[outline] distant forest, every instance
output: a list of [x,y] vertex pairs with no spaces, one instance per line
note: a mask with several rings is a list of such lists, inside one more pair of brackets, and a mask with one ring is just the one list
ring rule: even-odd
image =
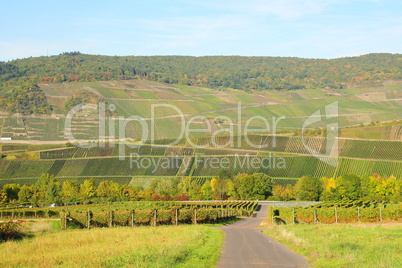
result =
[[0,77],[2,82],[13,82],[21,80],[29,80],[36,83],[48,83],[70,81],[85,81],[142,78],[165,83],[194,85],[215,88],[225,87],[239,89],[282,90],[312,88],[342,88],[345,83],[357,83],[367,81],[393,79],[398,80],[402,79],[402,54],[370,54],[357,57],[341,58],[328,60],[324,59],[309,59],[285,57],[254,57],[232,56],[209,56],[201,57],[179,56],[126,56],[122,57],[89,55],[76,52],[69,52],[57,56],[29,58],[0,63]]
[[[402,80],[402,54],[371,54],[355,57],[332,59],[309,59],[289,57],[255,57],[233,56],[206,56],[202,57],[182,56],[108,56],[81,54],[80,52],[66,52],[57,56],[43,57],[34,57],[6,62],[0,62],[0,93],[3,98],[3,108],[6,104],[7,94],[15,94],[14,90],[22,91],[41,83],[56,83],[80,81],[95,81],[137,79],[146,79],[163,83],[199,86],[217,89],[233,88],[243,90],[293,90],[309,88],[321,88],[342,89],[348,84],[371,82],[381,80]],[[51,110],[43,106],[40,112],[45,113]]]

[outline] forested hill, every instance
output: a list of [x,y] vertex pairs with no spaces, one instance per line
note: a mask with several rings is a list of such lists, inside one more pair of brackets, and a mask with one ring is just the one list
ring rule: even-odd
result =
[[281,90],[311,88],[343,88],[346,83],[360,83],[368,81],[385,80],[402,80],[402,54],[371,54],[355,57],[341,58],[328,60],[324,59],[308,59],[288,57],[254,57],[232,56],[208,56],[202,57],[180,56],[106,56],[82,54],[78,52],[71,52],[55,56],[20,59],[8,62],[0,62],[0,78],[3,93],[12,86],[20,85],[28,81],[35,84],[44,83],[58,83],[66,81],[83,81],[129,79],[138,78],[147,79],[160,82],[194,85],[215,88],[232,88],[246,90],[252,89],[263,90]]

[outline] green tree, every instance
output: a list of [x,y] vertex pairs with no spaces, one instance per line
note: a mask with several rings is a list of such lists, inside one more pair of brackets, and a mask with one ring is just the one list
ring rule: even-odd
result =
[[19,184],[7,184],[3,186],[3,190],[5,191],[7,197],[7,201],[10,202],[12,202],[18,200],[18,194],[21,188]]
[[45,193],[45,197],[46,203],[50,204],[52,203],[56,203],[60,201],[59,197],[60,187],[60,183],[56,181],[56,180],[53,175],[52,175],[49,182],[48,183]]
[[208,181],[206,181],[202,186],[201,188],[201,192],[204,200],[211,200],[212,198],[213,191],[212,190],[211,183]]
[[23,203],[27,203],[32,202],[32,198],[34,193],[31,186],[23,185],[18,193],[18,198],[19,202]]
[[299,179],[295,187],[296,187],[296,196],[298,200],[305,201],[318,201],[320,198],[321,193],[323,189],[321,180],[317,178],[309,176],[303,176],[303,177]]
[[362,192],[361,181],[360,177],[357,176],[353,174],[346,174],[337,178],[336,181],[337,189],[342,199],[353,200],[357,200],[361,198],[362,196]]
[[122,189],[121,185],[112,181],[111,181],[106,180],[101,182],[97,188],[96,193],[98,197],[102,197],[106,198],[110,201],[116,201],[121,200],[122,194]]
[[235,177],[234,182],[236,190],[239,195],[240,199],[257,199],[261,200],[265,199],[272,194],[273,181],[272,178],[262,173],[255,173],[252,175],[244,174],[240,174]]
[[227,194],[229,197],[229,199],[234,199],[234,200],[238,198],[238,193],[237,193],[235,185],[233,180],[228,180],[227,183]]
[[38,179],[35,184],[38,188],[39,190],[43,190],[46,191],[47,187],[52,180],[55,179],[54,175],[49,175],[51,174],[43,173]]
[[80,186],[80,198],[83,202],[87,202],[90,199],[96,195],[96,191],[95,182],[93,178],[85,180],[84,181]]
[[61,195],[63,202],[76,202],[79,200],[80,192],[80,185],[78,181],[79,180],[67,180],[63,182],[62,186]]
[[0,189],[0,205],[2,205],[6,204],[7,200],[7,196],[6,192],[2,189]]
[[190,195],[191,187],[191,177],[183,177],[180,181],[178,185],[178,189],[180,194],[184,194],[189,196]]

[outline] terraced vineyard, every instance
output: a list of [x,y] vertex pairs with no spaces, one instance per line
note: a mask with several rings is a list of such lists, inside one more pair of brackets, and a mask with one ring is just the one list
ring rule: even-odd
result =
[[396,140],[402,140],[402,125],[394,125],[392,126],[378,126],[366,127],[350,128],[346,128],[342,129],[341,134],[342,137],[356,138],[371,139]]
[[[368,92],[369,99],[364,93],[370,89],[360,89],[356,92],[344,90],[345,93],[327,92],[317,89],[298,90],[297,92],[255,91],[246,92],[232,89],[225,91],[179,85],[170,85],[140,80],[123,80],[125,81],[83,82],[56,84],[40,84],[50,104],[54,107],[54,114],[50,117],[16,117],[4,116],[0,123],[2,127],[1,132],[3,137],[11,137],[15,140],[66,141],[64,130],[65,116],[64,105],[69,97],[79,90],[89,91],[93,93],[114,106],[119,116],[127,117],[137,115],[146,118],[151,117],[152,105],[159,104],[168,104],[178,108],[183,114],[187,121],[194,115],[205,115],[212,123],[211,131],[228,128],[230,124],[225,120],[220,123],[213,123],[215,118],[228,117],[235,123],[243,124],[250,118],[254,116],[262,116],[270,121],[274,117],[285,116],[285,119],[278,121],[277,129],[301,128],[307,117],[326,105],[338,101],[339,105],[339,126],[344,127],[369,123],[373,121],[387,121],[399,119],[402,109],[399,99],[402,94],[400,90],[389,90],[378,93]],[[178,113],[174,109],[163,107],[155,109],[156,139],[163,139],[176,138],[180,133],[181,126]],[[75,137],[80,139],[97,140],[99,133],[99,127],[97,111],[92,110],[82,112],[80,117],[75,117],[71,129]],[[343,134],[347,137],[400,140],[402,131],[400,127],[386,127],[384,131],[373,131],[372,135],[365,131],[358,131],[345,129]],[[140,128],[128,123],[126,130],[126,136],[136,140],[140,135]],[[258,128],[264,127],[263,123],[256,120],[252,124]],[[238,118],[238,102],[242,102],[241,118]],[[310,127],[326,127],[318,123]],[[118,121],[114,126],[118,130]],[[279,144],[279,150],[284,151]],[[293,152],[297,149],[288,149]],[[150,122],[146,120],[148,127]]]
[[[0,120],[2,137],[10,137],[14,140],[24,140],[31,144],[0,144],[3,158],[0,162],[0,185],[14,182],[31,184],[43,173],[54,174],[60,181],[69,178],[84,179],[94,177],[97,183],[104,179],[128,183],[143,184],[155,178],[180,178],[192,175],[200,184],[216,176],[226,167],[234,174],[261,172],[275,178],[277,183],[285,185],[304,175],[334,177],[347,173],[366,176],[377,172],[381,175],[402,177],[402,125],[342,128],[337,148],[327,152],[327,140],[322,137],[307,136],[302,137],[287,133],[279,136],[251,133],[247,137],[235,135],[251,116],[262,116],[271,122],[272,117],[287,116],[277,124],[277,130],[300,129],[308,116],[327,105],[337,101],[339,105],[339,126],[343,127],[369,123],[373,121],[390,121],[399,118],[402,113],[400,98],[402,91],[384,87],[381,92],[371,89],[351,89],[340,92],[308,89],[288,92],[264,91],[253,91],[247,92],[231,89],[224,91],[181,85],[176,86],[141,80],[126,80],[122,81],[88,82],[40,85],[56,112],[49,116],[38,117],[4,116]],[[70,128],[65,129],[64,105],[67,99],[78,90],[90,91],[114,106],[119,116],[127,117],[133,115],[144,117],[144,122],[150,130],[152,106],[156,104],[168,104],[180,109],[186,122],[195,115],[205,116],[207,120],[194,122],[190,128],[210,128],[211,132],[219,130],[224,134],[233,127],[234,137],[219,135],[213,140],[204,133],[193,133],[190,141],[204,148],[193,148],[191,144],[182,139],[178,146],[165,146],[178,137],[181,131],[181,120],[176,110],[166,107],[155,109],[155,140],[152,146],[149,140],[138,142],[143,130],[138,122],[126,123],[124,135],[128,138],[123,145],[98,147],[96,143],[99,137],[100,126],[98,112],[90,109],[81,111],[73,118]],[[75,138],[92,141],[93,148],[64,147],[66,130],[71,130]],[[105,138],[117,137],[123,122],[109,117],[105,122]],[[251,122],[250,128],[261,129],[263,124],[256,120]],[[60,141],[64,146],[45,144],[50,141]],[[327,127],[317,123],[308,127]],[[318,158],[311,155],[311,151],[320,154]],[[206,164],[213,159],[219,164]],[[239,114],[237,102],[242,102]],[[370,139],[374,140],[351,139],[347,137]],[[118,156],[125,156],[126,160],[119,160]],[[166,162],[165,167],[161,165],[162,158]],[[141,162],[146,165],[137,166]]]
[[377,159],[402,160],[402,142],[398,141],[377,141],[355,140],[346,140],[342,147],[340,152],[340,156],[360,158]]
[[58,180],[63,181],[67,179],[77,179],[82,180],[94,177],[97,183],[103,180],[113,180],[123,184],[128,184],[134,177],[149,181],[153,178],[168,178],[175,177],[192,176],[201,182],[216,176],[223,170],[227,168],[234,174],[241,173],[251,173],[261,172],[278,179],[276,183],[283,184],[281,180],[301,177],[305,175],[310,175],[316,177],[336,177],[344,174],[369,175],[377,173],[383,176],[391,176],[402,177],[402,162],[392,161],[347,158],[331,159],[339,161],[336,167],[317,158],[310,156],[286,157],[277,157],[269,158],[250,156],[223,156],[214,158],[216,162],[212,165],[207,164],[212,158],[204,157],[191,157],[192,161],[185,163],[182,157],[166,157],[166,166],[158,165],[159,157],[140,157],[134,161],[146,161],[147,165],[143,167],[134,165],[130,168],[130,159],[120,160],[116,158],[99,158],[55,160],[25,161],[27,160],[0,161],[0,186],[9,183],[33,184],[42,173],[54,174]]

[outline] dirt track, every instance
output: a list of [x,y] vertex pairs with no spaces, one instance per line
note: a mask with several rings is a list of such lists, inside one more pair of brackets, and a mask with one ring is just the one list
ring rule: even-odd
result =
[[304,257],[292,252],[285,246],[279,243],[265,234],[263,234],[261,228],[258,227],[263,219],[267,218],[268,204],[262,204],[256,216],[251,218],[247,218],[233,224],[218,228],[225,232],[226,236],[222,252],[218,266],[218,268],[265,267],[279,267],[283,268],[290,267],[310,267]]

